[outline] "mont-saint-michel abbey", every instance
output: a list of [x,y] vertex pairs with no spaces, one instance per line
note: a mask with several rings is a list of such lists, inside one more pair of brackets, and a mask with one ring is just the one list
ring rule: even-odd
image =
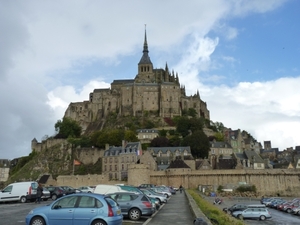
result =
[[150,59],[149,55],[146,31],[145,32],[143,50],[143,54],[138,64],[138,72],[134,79],[114,80],[111,84],[111,88],[99,89],[95,89],[90,95],[88,101],[71,103],[65,113],[65,116],[80,122],[84,132],[93,121],[99,121],[107,116],[110,112],[116,112],[120,116],[142,116],[146,111],[150,115],[162,118],[170,118],[182,115],[182,111],[191,108],[195,109],[199,117],[203,117],[209,121],[210,117],[206,102],[202,101],[198,91],[192,96],[186,96],[185,87],[180,84],[178,74],[170,71],[166,63],[165,69],[154,69],[153,65]]

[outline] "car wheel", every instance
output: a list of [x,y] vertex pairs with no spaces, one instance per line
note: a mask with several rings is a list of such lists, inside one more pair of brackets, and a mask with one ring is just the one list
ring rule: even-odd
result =
[[52,195],[51,199],[54,200],[58,199],[57,198],[57,195],[53,194],[55,195]]
[[129,218],[132,220],[136,221],[140,219],[141,215],[141,214],[140,210],[136,208],[132,208],[132,210],[131,208],[128,214]]
[[300,209],[297,213],[297,215],[300,215]]
[[107,223],[105,221],[101,220],[96,220],[92,222],[92,225],[107,225]]
[[35,217],[30,221],[30,225],[46,225],[46,224],[43,218],[41,217]]
[[168,198],[169,198],[168,194],[165,194],[165,197]]
[[266,220],[266,216],[262,215],[261,217],[260,215],[260,220]]
[[22,203],[26,203],[27,202],[27,198],[24,196],[23,195],[20,199],[21,204]]
[[239,214],[238,217],[240,220],[243,220],[243,218],[242,214]]
[[287,209],[287,213],[291,213],[292,210],[289,208]]
[[162,203],[160,199],[158,197],[157,200],[158,200],[160,205],[162,205]]

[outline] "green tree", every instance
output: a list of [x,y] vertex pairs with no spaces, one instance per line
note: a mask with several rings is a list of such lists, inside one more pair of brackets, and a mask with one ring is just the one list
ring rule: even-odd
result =
[[193,108],[189,108],[188,111],[188,115],[194,118],[195,116],[196,118],[197,113],[195,109]]
[[196,131],[190,135],[185,137],[182,141],[181,145],[184,146],[190,146],[192,155],[197,158],[206,158],[208,157],[208,153],[210,149],[210,143],[208,138],[202,130],[198,130]]
[[188,135],[189,133],[190,126],[190,122],[188,118],[186,117],[180,117],[177,121],[176,126],[177,124],[176,129],[176,131],[184,137]]
[[159,136],[162,137],[166,137],[167,135],[167,131],[163,129],[164,130],[159,130]]
[[219,132],[217,132],[217,134],[216,132],[214,136],[216,139],[216,141],[223,142],[225,139],[225,137],[223,133]]
[[204,120],[201,118],[191,118],[189,119],[190,129],[193,133],[194,132],[198,130],[202,130],[204,125]]
[[165,137],[157,137],[153,139],[150,144],[152,148],[153,147],[168,147],[169,145],[169,140]]
[[63,120],[58,120],[56,124],[55,125],[55,129],[58,133],[56,136],[56,137],[61,138],[76,137],[80,137],[82,130],[81,126],[74,120],[68,117],[64,117]]
[[136,132],[135,132],[131,130],[126,130],[124,136],[124,140],[131,142],[138,142],[139,140],[137,137]]

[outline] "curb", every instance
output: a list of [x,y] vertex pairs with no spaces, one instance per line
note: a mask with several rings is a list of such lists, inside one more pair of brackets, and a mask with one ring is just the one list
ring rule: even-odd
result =
[[205,223],[206,221],[208,225],[212,225],[211,221],[207,218],[205,214],[201,211],[195,201],[190,194],[186,191],[183,192],[186,194],[186,195],[189,202],[189,205],[193,215],[196,217],[194,218],[201,218],[205,220]]

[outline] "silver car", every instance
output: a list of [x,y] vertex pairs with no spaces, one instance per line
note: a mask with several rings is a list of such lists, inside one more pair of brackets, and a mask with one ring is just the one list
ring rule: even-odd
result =
[[142,216],[150,216],[155,212],[155,208],[153,208],[151,200],[145,195],[143,194],[139,194],[131,192],[115,192],[117,193],[107,194],[107,195],[114,199],[119,205],[121,209],[121,213],[122,213],[124,217],[129,217],[130,220],[134,220],[135,221],[139,220]]
[[165,195],[157,193],[153,191],[146,189],[140,189],[143,193],[149,197],[151,197],[159,200],[160,206],[163,203],[167,203],[167,199]]
[[232,213],[232,217],[233,216],[240,219],[256,219],[263,220],[270,219],[272,217],[267,208],[263,207],[260,207],[256,208],[248,208],[242,211],[236,211]]

